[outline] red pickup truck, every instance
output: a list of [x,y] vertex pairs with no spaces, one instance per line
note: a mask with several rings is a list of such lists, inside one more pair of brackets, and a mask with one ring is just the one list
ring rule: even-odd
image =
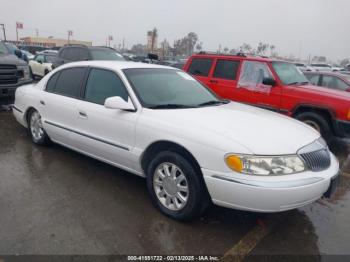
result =
[[192,75],[220,96],[220,97],[244,103],[275,111],[295,118],[311,126],[320,132],[323,137],[328,141],[335,137],[350,137],[350,93],[311,85],[308,80],[304,75],[293,63],[265,58],[243,55],[225,55],[200,53],[191,56],[185,65],[183,69]]

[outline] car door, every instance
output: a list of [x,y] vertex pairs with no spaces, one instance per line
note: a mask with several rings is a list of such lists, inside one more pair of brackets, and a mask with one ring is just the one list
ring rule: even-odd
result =
[[43,76],[42,69],[43,66],[42,65],[44,61],[44,55],[40,54],[35,56],[34,60],[33,60],[30,62],[32,71],[33,74],[39,76]]
[[214,70],[211,77],[209,81],[209,86],[214,92],[220,96],[220,97],[238,101],[241,100],[238,96],[237,91],[237,78],[240,64],[240,60],[236,59],[224,58],[226,59],[217,59],[215,63]]
[[200,58],[194,57],[191,61],[189,66],[186,71],[188,71],[188,73],[192,75],[198,80],[205,85],[209,87],[211,87],[211,81],[209,76],[214,60],[214,58]]
[[237,85],[237,91],[240,101],[258,106],[264,108],[272,110],[278,110],[280,106],[281,96],[281,87],[277,86],[263,85],[263,78],[271,78],[275,79],[271,69],[266,62],[258,61],[253,61],[245,60],[242,64],[239,79]]
[[125,111],[116,109],[108,109],[103,105],[107,97],[119,96],[126,101],[130,98],[124,84],[118,75],[113,71],[97,68],[91,68],[85,85],[84,100],[78,101],[76,112],[78,132],[74,134],[74,139],[76,146],[81,150],[87,153],[111,163],[130,168],[133,166],[131,151],[134,146],[135,140],[135,129],[138,113],[136,112]]
[[64,144],[68,146],[73,146],[72,139],[72,135],[76,129],[76,105],[81,93],[81,90],[87,68],[83,67],[74,67],[61,70],[51,76],[47,83],[45,91],[40,98],[40,105],[44,128],[48,134],[50,138],[57,142]]

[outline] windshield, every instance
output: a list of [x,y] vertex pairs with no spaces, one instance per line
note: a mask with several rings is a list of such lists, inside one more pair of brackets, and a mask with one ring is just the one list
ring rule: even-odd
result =
[[135,92],[138,96],[140,101],[144,107],[160,107],[164,106],[169,108],[177,106],[178,108],[183,107],[196,107],[204,105],[216,104],[220,104],[222,101],[218,99],[215,95],[187,73],[177,70],[168,69],[138,68],[136,69],[127,69],[123,70],[126,76],[133,87]]
[[0,42],[0,53],[3,54],[7,54],[8,53],[8,49],[7,48],[3,42]]
[[120,54],[113,50],[109,49],[90,49],[93,60],[100,60],[125,61],[124,57]]
[[287,85],[296,84],[308,83],[308,80],[302,72],[293,64],[285,62],[273,62],[272,64],[274,69],[279,77],[283,84]]

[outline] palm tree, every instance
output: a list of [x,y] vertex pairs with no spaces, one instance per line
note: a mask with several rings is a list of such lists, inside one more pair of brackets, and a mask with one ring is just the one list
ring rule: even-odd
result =
[[158,32],[157,28],[154,28],[151,32],[151,51],[153,52],[155,45],[156,40],[158,36]]

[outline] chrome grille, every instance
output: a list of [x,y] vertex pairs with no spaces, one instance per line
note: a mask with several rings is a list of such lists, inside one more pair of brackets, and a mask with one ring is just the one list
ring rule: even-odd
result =
[[16,84],[18,80],[18,74],[17,67],[13,65],[0,65],[0,84]]
[[305,153],[300,154],[301,158],[302,158],[309,169],[313,171],[321,171],[327,169],[330,165],[330,156],[329,152],[327,148],[321,150]]

